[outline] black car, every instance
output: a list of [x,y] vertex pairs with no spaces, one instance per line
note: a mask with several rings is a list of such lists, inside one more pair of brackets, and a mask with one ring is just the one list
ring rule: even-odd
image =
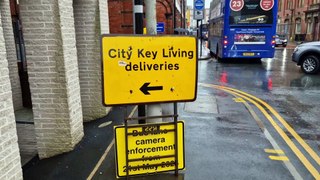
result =
[[304,43],[299,45],[295,48],[293,53],[292,56],[292,60],[298,64],[296,65],[300,65],[303,72],[307,74],[315,74],[319,72],[320,66],[320,41],[316,41],[318,42],[314,42]]

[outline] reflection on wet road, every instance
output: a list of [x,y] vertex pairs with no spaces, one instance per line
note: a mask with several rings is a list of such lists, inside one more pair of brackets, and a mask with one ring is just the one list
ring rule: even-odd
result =
[[[320,147],[320,123],[319,119],[320,115],[320,74],[314,75],[305,75],[300,69],[291,59],[292,50],[288,49],[277,49],[274,59],[263,59],[261,61],[250,62],[250,60],[229,60],[223,63],[219,63],[215,60],[203,61],[199,63],[199,83],[219,85],[234,88],[252,94],[268,103],[279,113],[301,138],[305,140],[307,145],[315,152],[314,157],[319,157]],[[291,152],[291,156],[290,160],[295,166],[303,178],[310,179],[310,170],[307,172],[308,167],[304,166],[294,154],[288,147],[287,151]],[[319,177],[320,165],[319,159],[310,160],[310,167],[314,167],[313,171],[313,177]],[[292,141],[293,136],[285,129],[285,133]],[[279,140],[280,146],[284,146],[283,140]],[[265,126],[271,128],[270,123]]]
[[[216,60],[210,61],[208,62],[208,66],[204,63],[200,63],[200,68],[199,72],[201,75],[199,81],[202,82],[208,82],[209,79],[219,83],[234,86],[247,89],[262,89],[266,91],[272,90],[272,87],[283,88],[293,87],[302,88],[310,88],[320,90],[320,75],[307,75],[303,73],[300,69],[295,63],[291,61],[291,55],[293,50],[277,50],[274,59],[269,58],[267,59],[262,59],[260,63],[260,61],[242,60],[229,60],[224,63],[216,63]],[[212,68],[213,72],[209,73],[206,71],[200,69],[203,68],[207,70]]]
[[[319,119],[320,115],[320,74],[312,76],[304,75],[291,59],[292,50],[281,49],[276,51],[276,57],[272,59],[262,59],[262,61],[228,61],[224,63],[219,63],[215,60],[204,60],[198,62],[198,87],[197,98],[195,102],[179,103],[179,118],[185,121],[185,154],[186,170],[180,172],[179,176],[175,176],[171,173],[161,173],[153,175],[133,178],[136,179],[151,180],[164,179],[170,180],[197,179],[289,179],[319,179],[320,165],[319,157],[320,123]],[[99,170],[94,174],[93,179],[115,179],[115,159],[112,147],[110,151]]]

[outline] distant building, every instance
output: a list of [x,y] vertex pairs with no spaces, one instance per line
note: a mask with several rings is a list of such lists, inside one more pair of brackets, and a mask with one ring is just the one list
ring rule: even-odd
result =
[[[186,26],[185,16],[184,16],[186,9],[186,0],[157,0],[156,8],[157,12],[157,22],[163,22],[165,26],[165,30],[164,34],[173,34],[174,28],[185,28]],[[134,25],[133,22],[133,0],[108,0],[109,7],[109,11],[110,33],[113,34],[133,34]],[[175,12],[175,19],[173,17],[173,12]],[[175,6],[172,5],[175,1]],[[173,6],[175,11],[173,11]],[[144,25],[145,28],[145,22]],[[174,21],[175,20],[175,24]]]
[[187,17],[190,17],[188,18],[187,19],[187,26],[188,24],[187,28],[190,29],[196,29],[196,20],[194,20],[194,13],[193,8],[192,6],[188,6],[187,9]]
[[285,35],[292,41],[312,41],[319,40],[320,36],[319,35],[319,26],[320,0],[278,0],[278,20],[277,33]]
[[[194,10],[192,6],[188,6],[187,9],[186,16],[190,18],[187,18],[187,26],[188,24],[187,28],[190,29],[196,29],[197,25],[197,20],[194,19]],[[206,8],[204,12],[204,19],[202,21],[203,24],[208,23],[209,17],[209,12],[210,12],[209,8]]]

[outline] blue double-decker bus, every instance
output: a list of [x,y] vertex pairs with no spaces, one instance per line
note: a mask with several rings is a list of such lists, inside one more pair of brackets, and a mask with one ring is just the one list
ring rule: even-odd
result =
[[212,0],[210,5],[209,26],[208,46],[210,50],[210,54],[214,56],[219,60],[225,58],[250,58],[254,59],[269,58],[273,58],[275,50],[275,41],[277,17],[277,0]]

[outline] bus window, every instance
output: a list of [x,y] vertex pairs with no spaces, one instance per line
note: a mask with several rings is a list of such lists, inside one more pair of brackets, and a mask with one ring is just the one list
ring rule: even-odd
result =
[[260,1],[254,0],[244,0],[244,5],[242,9],[238,11],[234,11],[230,8],[229,24],[231,25],[244,24],[272,24],[273,22],[273,13],[272,9],[264,9],[264,11],[260,5]]

